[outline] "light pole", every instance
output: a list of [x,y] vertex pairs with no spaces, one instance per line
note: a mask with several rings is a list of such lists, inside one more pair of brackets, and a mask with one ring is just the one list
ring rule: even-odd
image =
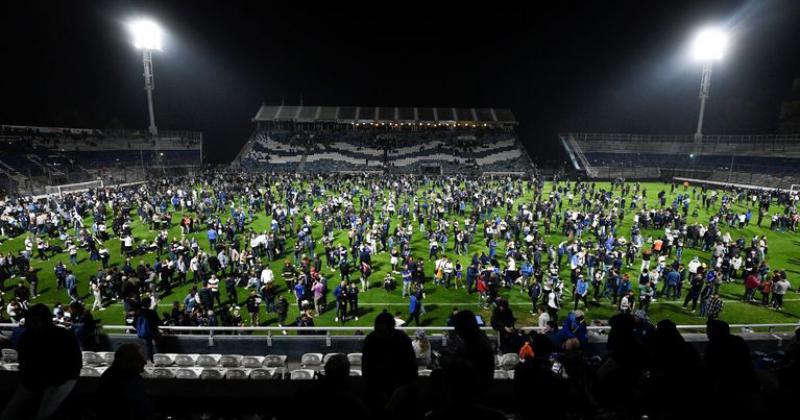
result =
[[692,53],[695,59],[702,62],[702,70],[699,99],[700,97],[700,109],[698,119],[697,128],[694,138],[696,143],[702,142],[702,133],[704,114],[706,101],[709,96],[712,65],[713,61],[722,59],[727,45],[728,37],[722,30],[714,28],[706,28],[697,33],[692,46]]
[[148,20],[136,20],[129,25],[134,38],[134,46],[138,49],[142,50],[142,56],[144,72],[143,73],[147,97],[149,117],[149,134],[156,138],[158,134],[155,122],[152,94],[154,87],[153,67],[152,58],[152,51],[156,50],[160,51],[162,47],[161,33],[161,29],[155,22]]

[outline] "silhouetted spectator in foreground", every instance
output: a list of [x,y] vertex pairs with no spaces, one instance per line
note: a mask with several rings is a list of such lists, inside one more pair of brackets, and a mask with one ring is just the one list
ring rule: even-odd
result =
[[646,350],[637,339],[634,329],[634,318],[629,314],[617,314],[609,320],[610,328],[607,344],[608,357],[598,370],[595,387],[595,394],[601,407],[607,410],[623,413],[629,413],[636,408],[629,397],[621,397],[633,395],[638,389],[643,374],[646,368]]
[[444,399],[439,408],[431,412],[426,418],[438,420],[454,419],[482,419],[486,420],[505,419],[505,415],[501,412],[481,405],[473,392],[478,385],[478,373],[470,361],[459,358],[454,358],[447,363],[442,372]]
[[[523,360],[515,369],[513,386],[515,402],[515,407],[520,419],[543,419],[556,420],[566,418],[567,412],[564,405],[568,397],[568,387],[566,381],[553,372],[550,356],[555,349],[551,340],[542,334],[534,334],[531,338],[531,345],[535,356]],[[532,397],[542,404],[531,404]]]
[[[685,390],[693,395],[702,391],[704,383],[704,370],[698,353],[690,344],[686,342],[672,321],[668,320],[661,320],[652,335],[650,343],[650,373],[645,394],[663,396],[669,395],[677,389]],[[686,416],[687,407],[682,404],[675,404],[672,398],[656,398],[649,401],[651,407],[661,412],[665,417]]]
[[[316,381],[315,385],[310,392],[301,391],[295,398],[298,406],[308,406],[308,411],[304,410],[303,417],[311,419],[322,419],[330,416],[332,407],[345,418],[349,420],[360,420],[369,418],[367,409],[363,402],[351,392],[349,383],[350,365],[346,355],[338,354],[329,358],[324,367],[324,374],[320,381]],[[307,404],[309,396],[313,396],[314,404]]]
[[710,320],[707,325],[707,334],[709,341],[704,354],[706,364],[711,382],[711,390],[725,395],[757,394],[761,389],[752,362],[749,347],[742,337],[731,335],[728,323],[718,320]]
[[38,304],[31,307],[25,319],[26,330],[21,335],[18,349],[19,355],[19,386],[0,417],[4,419],[42,419],[52,417],[69,418],[71,413],[65,413],[62,405],[70,394],[80,373],[82,365],[82,356],[79,345],[73,333],[67,329],[54,326],[49,308],[42,304]]
[[475,315],[472,311],[466,310],[460,312],[453,317],[455,334],[460,342],[455,352],[454,356],[469,361],[476,372],[478,387],[473,391],[479,393],[484,392],[490,385],[493,379],[495,362],[494,354],[487,337],[478,325]]
[[98,388],[97,400],[99,404],[96,414],[98,419],[147,420],[153,418],[152,406],[146,393],[141,374],[144,370],[146,359],[142,349],[139,345],[130,343],[119,347],[115,353],[113,364],[102,374]]
[[417,376],[417,368],[415,355],[410,338],[403,332],[395,329],[395,321],[392,315],[384,311],[376,317],[374,325],[375,329],[364,339],[363,350],[362,367],[367,396],[366,400],[373,411],[382,411],[396,390],[402,386],[412,384]]
[[795,337],[787,350],[779,371],[779,385],[782,392],[790,393],[800,391],[800,328],[795,330]]

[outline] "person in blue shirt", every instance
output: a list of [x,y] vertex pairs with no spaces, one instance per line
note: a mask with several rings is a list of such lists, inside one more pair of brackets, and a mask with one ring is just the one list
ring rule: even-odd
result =
[[208,240],[209,242],[209,246],[210,250],[214,251],[216,248],[217,233],[215,229],[214,228],[210,228],[207,233]]
[[582,300],[586,309],[588,310],[588,303],[587,299],[589,283],[585,280],[582,274],[579,274],[577,280],[575,287],[574,297],[575,301],[574,305],[574,309],[577,310],[579,302]]
[[336,300],[336,311],[335,322],[340,322],[344,323],[347,317],[347,304],[348,300],[347,293],[347,284],[345,281],[341,281],[339,285],[338,284],[333,293],[334,297]]
[[520,273],[523,279],[521,287],[521,291],[526,291],[530,282],[530,280],[533,274],[533,267],[529,261],[525,261],[520,269]]
[[411,321],[415,321],[417,326],[421,325],[420,324],[421,304],[416,293],[412,293],[411,296],[409,306],[410,317],[408,323],[410,326]]
[[79,300],[78,292],[77,287],[77,279],[71,270],[67,270],[66,283],[67,292],[71,302]]
[[303,311],[302,310],[302,301],[304,300],[305,292],[305,288],[302,282],[303,281],[298,280],[295,285],[294,288],[294,292],[297,302],[299,310]]
[[666,298],[679,299],[680,297],[678,290],[678,284],[680,281],[680,273],[676,270],[672,269],[667,273],[666,278],[665,285],[662,291],[662,296]]
[[474,292],[474,288],[478,274],[478,262],[474,259],[471,265],[467,268],[466,277],[466,285],[468,294],[472,294]]

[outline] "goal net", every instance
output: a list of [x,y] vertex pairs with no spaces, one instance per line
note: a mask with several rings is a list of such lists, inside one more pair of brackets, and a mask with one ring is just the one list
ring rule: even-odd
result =
[[79,183],[65,184],[53,186],[46,186],[46,192],[48,195],[55,194],[61,195],[65,193],[78,192],[90,190],[90,189],[103,188],[104,184],[102,180],[94,180]]

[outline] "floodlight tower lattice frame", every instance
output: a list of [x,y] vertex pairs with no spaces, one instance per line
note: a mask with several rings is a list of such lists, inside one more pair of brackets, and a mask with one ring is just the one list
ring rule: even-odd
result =
[[143,71],[144,83],[144,88],[146,92],[148,106],[149,120],[149,126],[148,130],[151,136],[156,137],[158,136],[158,131],[155,123],[153,99],[154,81],[152,54],[152,50],[149,48],[142,48]]
[[702,143],[702,132],[705,109],[706,101],[709,97],[711,80],[712,66],[712,60],[704,60],[702,64],[702,70],[699,96],[700,102],[700,108],[698,118],[697,129],[694,138],[696,143]]

